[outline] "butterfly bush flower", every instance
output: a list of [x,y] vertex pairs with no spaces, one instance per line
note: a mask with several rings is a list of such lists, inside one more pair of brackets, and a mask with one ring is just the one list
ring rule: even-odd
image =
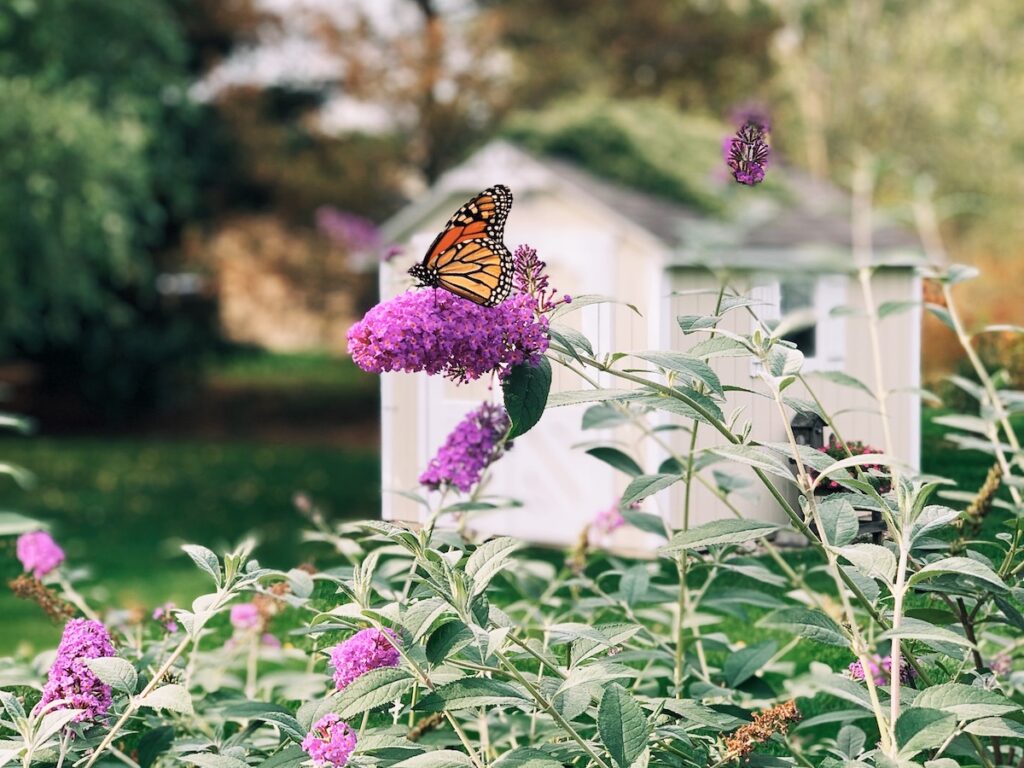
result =
[[444,486],[451,486],[464,493],[469,492],[479,481],[485,469],[502,456],[508,446],[500,440],[506,433],[510,424],[507,413],[501,406],[485,403],[465,416],[450,434],[419,479],[420,484],[434,490]]
[[536,300],[538,313],[543,314],[550,312],[558,306],[572,301],[572,297],[567,294],[559,297],[556,289],[549,287],[549,279],[546,273],[546,263],[538,258],[537,250],[525,244],[520,244],[513,255],[514,263],[513,286],[517,293],[532,296]]
[[357,743],[357,736],[354,730],[335,713],[329,713],[315,723],[311,730],[303,739],[301,747],[309,756],[317,768],[340,768],[346,764]]
[[769,123],[765,116],[750,112],[743,119],[740,127],[734,136],[727,138],[722,146],[726,162],[736,181],[742,184],[753,186],[763,181],[765,177],[765,170],[770,153],[768,141]]
[[176,607],[174,603],[169,602],[155,608],[152,614],[152,619],[160,624],[166,632],[173,634],[179,629],[178,624],[174,617],[173,612]]
[[626,521],[620,510],[618,503],[609,508],[599,511],[594,517],[591,525],[593,530],[597,533],[607,535],[611,533],[625,525]]
[[244,631],[252,630],[256,628],[260,625],[262,620],[258,607],[253,603],[240,603],[232,606],[230,613],[230,622],[236,629]]
[[376,373],[393,371],[439,373],[456,382],[464,383],[493,372],[504,378],[514,366],[525,363],[536,366],[548,346],[547,318],[534,316],[535,302],[531,296],[517,294],[494,307],[484,307],[440,289],[424,289],[403,293],[372,308],[363,319],[352,326],[348,333],[348,348],[354,362],[365,371]]
[[[876,654],[868,659],[869,665],[868,672],[871,676],[876,686],[888,685],[892,675],[892,660],[890,656],[881,657]],[[852,679],[861,681],[865,680],[865,672],[860,660],[850,664],[848,670]],[[900,676],[901,682],[908,683],[912,681],[914,676],[913,670],[906,661],[902,659]]]
[[16,554],[25,571],[32,574],[36,579],[41,579],[56,569],[64,562],[65,556],[63,551],[47,531],[40,530],[22,534],[16,541]]
[[87,660],[115,656],[115,651],[111,639],[105,627],[98,620],[74,619],[66,623],[54,663],[50,669],[39,707],[63,699],[56,709],[80,709],[85,710],[73,719],[77,722],[99,720],[109,709],[112,702],[111,688],[103,683],[88,666]]
[[394,644],[400,643],[400,639],[396,633],[389,629],[382,631],[375,628],[368,628],[362,630],[333,648],[330,653],[331,663],[334,668],[334,681],[339,691],[343,690],[353,681],[362,675],[377,668],[398,666],[400,655]]

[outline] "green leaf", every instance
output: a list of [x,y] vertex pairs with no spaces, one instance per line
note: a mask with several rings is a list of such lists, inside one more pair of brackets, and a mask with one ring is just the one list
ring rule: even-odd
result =
[[619,587],[619,594],[628,605],[634,606],[646,597],[650,583],[650,576],[645,565],[636,565],[626,570],[621,577]]
[[1024,725],[1016,721],[1001,717],[987,717],[969,723],[964,730],[980,737],[1000,737],[1024,739]]
[[639,464],[631,457],[622,451],[613,447],[603,446],[599,446],[587,450],[586,453],[602,461],[616,469],[633,477],[641,475],[643,471]]
[[114,657],[87,659],[86,662],[89,667],[103,683],[130,695],[134,694],[138,680],[137,672],[131,663],[122,658]]
[[720,316],[682,315],[677,317],[677,323],[684,334],[689,334],[699,330],[714,328],[722,318]]
[[854,541],[859,531],[859,519],[856,511],[848,500],[832,497],[828,497],[818,503],[818,509],[822,524],[824,537],[827,543],[839,548]]
[[182,550],[188,555],[199,568],[207,573],[211,576],[218,587],[221,586],[221,573],[220,562],[216,554],[207,548],[202,546],[189,544],[182,546]]
[[645,394],[645,390],[639,389],[584,389],[582,390],[571,390],[556,392],[549,395],[547,404],[548,408],[588,403],[636,398]]
[[449,656],[473,641],[475,637],[471,629],[458,619],[444,624],[432,633],[426,644],[425,651],[428,661],[434,665],[440,664]]
[[519,747],[504,754],[493,763],[494,768],[562,768],[562,763],[541,750],[528,747]]
[[739,544],[761,538],[778,530],[780,526],[776,524],[742,519],[728,518],[710,522],[675,534],[666,546],[661,548],[662,553],[671,553],[714,546]]
[[759,446],[745,445],[730,445],[712,449],[712,453],[780,477],[793,482],[794,478],[793,471],[788,462],[782,460],[776,452]]
[[248,764],[242,760],[230,756],[211,753],[194,753],[196,754],[183,755],[179,758],[183,762],[204,768],[249,768]]
[[0,537],[16,536],[25,533],[37,530],[43,530],[47,528],[44,524],[25,516],[14,512],[4,511],[0,513]]
[[995,587],[1000,591],[1006,591],[1007,587],[1001,578],[990,568],[981,562],[965,557],[949,557],[926,565],[911,576],[908,583],[913,585],[936,576],[947,574],[971,577],[987,583]]
[[355,679],[334,699],[331,709],[343,719],[348,720],[364,712],[392,703],[413,686],[414,680],[410,673],[401,667],[382,667],[368,672]]
[[778,649],[778,644],[774,641],[767,641],[754,646],[741,649],[730,655],[723,666],[723,675],[729,687],[736,688],[753,676],[774,656]]
[[[611,402],[605,402],[593,405],[584,412],[581,424],[582,430],[613,428],[629,422],[630,418],[628,414],[623,412],[623,407]],[[549,407],[551,407],[551,399],[555,397],[557,393],[549,398]]]
[[299,768],[308,758],[307,754],[303,751],[299,745],[292,745],[278,752],[259,763],[259,768]]
[[957,683],[947,683],[928,688],[921,692],[914,701],[913,708],[921,708],[938,709],[952,714],[959,720],[972,720],[998,716],[1020,710],[1021,706],[994,691],[989,691],[969,685]]
[[948,309],[944,306],[933,303],[926,303],[925,307],[927,311],[937,318],[952,331],[957,332],[956,325]]
[[880,545],[865,543],[859,543],[837,548],[837,552],[856,567],[859,571],[869,578],[882,580],[887,583],[892,583],[897,567],[896,556],[888,549]]
[[875,395],[870,388],[859,379],[851,375],[841,371],[815,371],[813,375],[839,385],[853,388],[865,393],[875,399]]
[[510,440],[523,435],[538,423],[546,407],[552,379],[552,369],[549,361],[542,357],[536,367],[526,364],[516,365],[502,383],[505,408],[513,425],[508,436]]
[[473,768],[473,762],[466,754],[455,750],[443,749],[424,753],[404,760],[393,765],[392,768]]
[[421,699],[416,707],[416,711],[431,712],[456,711],[481,707],[514,706],[527,704],[528,700],[518,689],[507,683],[486,678],[464,678],[441,686]]
[[953,733],[957,720],[952,714],[939,710],[914,706],[904,710],[896,724],[895,734],[899,750],[900,757],[909,758],[921,751],[938,747]]
[[836,738],[836,745],[838,750],[851,760],[855,759],[863,752],[866,742],[866,735],[862,729],[852,725],[844,725],[840,730]]
[[630,482],[623,494],[620,505],[625,507],[655,494],[667,488],[682,479],[682,475],[672,474],[656,474],[654,475],[640,475]]
[[510,537],[499,537],[490,540],[479,546],[468,559],[464,569],[466,574],[473,579],[473,596],[482,593],[498,573],[506,568],[511,564],[510,555],[522,547],[522,543]]
[[724,391],[719,377],[709,365],[699,358],[680,352],[645,351],[634,355],[639,358],[655,364],[661,368],[682,375],[687,378],[687,385],[694,379],[703,384],[706,388],[720,397],[724,397]]
[[158,757],[169,749],[174,740],[175,726],[161,726],[147,731],[140,739],[137,748],[138,755],[137,760],[140,768],[150,768],[156,761]]
[[169,684],[156,689],[144,697],[137,700],[137,704],[141,707],[148,707],[154,709],[164,709],[190,715],[193,714],[193,706],[191,696],[183,686],[176,684]]
[[617,683],[610,683],[605,689],[598,709],[598,728],[602,742],[619,768],[629,768],[646,747],[649,733],[648,723],[641,706],[629,692]]
[[627,523],[638,529],[648,533],[652,533],[664,537],[666,529],[662,520],[659,516],[639,510],[627,507],[620,510]]
[[447,602],[440,598],[426,598],[408,606],[403,613],[401,620],[402,625],[410,635],[413,642],[417,642],[440,624],[442,619],[454,620],[454,613]]
[[892,300],[881,303],[876,311],[880,319],[905,312],[912,309],[920,309],[922,305],[920,301],[910,300]]
[[848,641],[838,624],[821,611],[802,608],[787,608],[770,613],[758,621],[758,626],[768,628],[784,630],[820,643],[842,647],[849,647]]

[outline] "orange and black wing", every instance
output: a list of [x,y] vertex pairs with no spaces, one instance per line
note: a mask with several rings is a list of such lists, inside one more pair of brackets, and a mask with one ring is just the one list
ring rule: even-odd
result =
[[433,267],[436,271],[438,286],[483,306],[495,306],[505,300],[511,291],[513,268],[511,255],[502,241],[486,237],[460,241],[437,255]]
[[496,185],[481,192],[458,209],[432,243],[422,263],[423,268],[439,267],[438,260],[456,244],[473,239],[487,238],[502,243],[504,234],[504,228],[513,200],[511,191],[506,185]]

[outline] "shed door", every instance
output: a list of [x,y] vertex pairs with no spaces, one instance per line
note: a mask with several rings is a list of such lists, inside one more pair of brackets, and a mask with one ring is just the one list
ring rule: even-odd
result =
[[[598,510],[608,507],[616,500],[613,473],[579,450],[571,449],[575,444],[600,438],[600,433],[580,430],[581,408],[568,408],[547,410],[538,426],[521,438],[495,468],[485,494],[512,497],[524,506],[487,513],[474,513],[470,526],[481,533],[519,536],[539,543],[574,543],[582,528]],[[614,288],[614,239],[609,235],[583,230],[550,234],[515,232],[508,242],[531,242],[547,262],[552,285],[577,295],[588,293],[612,293]],[[491,390],[482,382],[458,386],[440,377],[421,376],[419,411],[424,439],[421,446],[420,467],[424,467],[459,420],[483,400],[502,401],[498,384]],[[610,306],[588,306],[568,316],[565,321],[584,331],[598,350],[609,344],[613,334],[613,313]],[[552,390],[577,389],[586,385],[573,374],[555,367]]]

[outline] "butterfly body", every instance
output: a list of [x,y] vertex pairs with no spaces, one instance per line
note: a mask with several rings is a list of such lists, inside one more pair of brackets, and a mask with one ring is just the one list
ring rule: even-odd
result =
[[495,306],[508,297],[512,287],[513,258],[503,241],[504,227],[512,202],[512,194],[507,186],[495,185],[478,194],[456,211],[431,245],[422,262],[413,266],[409,272],[422,286],[442,288],[483,306]]

